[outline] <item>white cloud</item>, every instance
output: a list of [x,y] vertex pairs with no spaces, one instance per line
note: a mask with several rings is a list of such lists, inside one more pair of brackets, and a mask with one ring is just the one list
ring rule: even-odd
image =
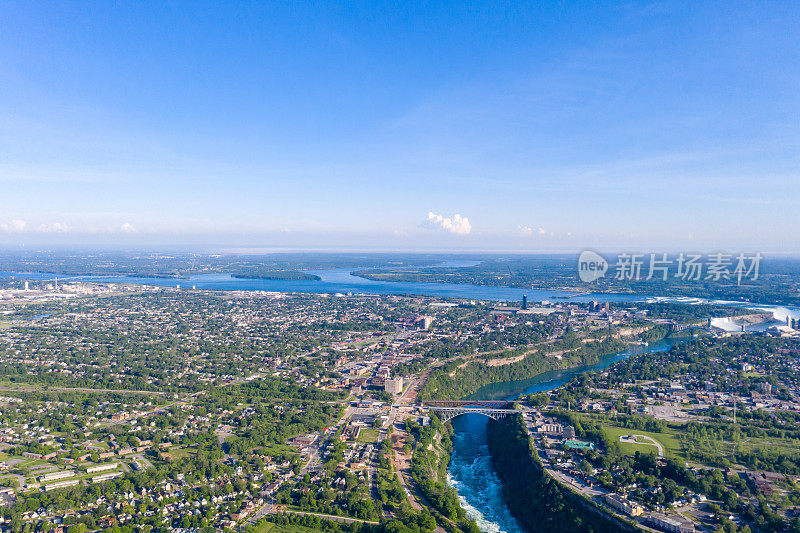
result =
[[55,222],[49,225],[44,224],[40,225],[38,231],[42,233],[65,233],[69,231],[69,229],[66,223],[59,222]]
[[429,211],[425,224],[426,227],[431,227],[438,228],[451,233],[459,235],[466,235],[470,234],[472,227],[467,217],[464,217],[457,213],[450,218],[430,212]]
[[14,219],[9,222],[0,223],[0,231],[7,233],[20,233],[25,231],[27,225],[26,221],[18,219]]
[[136,228],[129,222],[124,222],[120,227],[120,231],[123,233],[132,234],[137,232]]
[[[545,235],[549,232],[541,227],[535,228],[528,226],[518,226],[517,231],[518,235],[522,237],[530,237],[534,235]],[[551,237],[553,234],[551,231],[550,233]]]

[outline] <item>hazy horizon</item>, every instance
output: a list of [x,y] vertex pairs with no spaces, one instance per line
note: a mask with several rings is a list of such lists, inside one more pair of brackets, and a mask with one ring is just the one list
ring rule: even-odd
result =
[[545,252],[586,249],[659,251],[686,250],[799,252],[800,184],[800,7],[797,3],[571,3],[566,5],[422,4],[179,4],[92,5],[70,2],[3,3],[0,16],[0,245],[243,246],[385,250]]

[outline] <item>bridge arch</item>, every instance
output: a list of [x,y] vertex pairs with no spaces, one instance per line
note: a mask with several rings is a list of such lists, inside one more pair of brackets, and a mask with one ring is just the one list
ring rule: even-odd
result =
[[436,413],[442,421],[446,422],[458,416],[471,413],[484,415],[496,421],[504,418],[509,415],[520,413],[520,411],[512,409],[498,409],[479,407],[466,406],[464,407],[428,407],[431,411]]

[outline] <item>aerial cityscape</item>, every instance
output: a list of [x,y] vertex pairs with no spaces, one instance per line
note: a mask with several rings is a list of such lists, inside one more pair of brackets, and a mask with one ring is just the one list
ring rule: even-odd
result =
[[459,533],[646,532],[800,533],[800,241],[795,230],[800,222],[800,5],[790,2],[579,2],[509,3],[185,2],[87,3],[82,2],[0,2],[0,533]]

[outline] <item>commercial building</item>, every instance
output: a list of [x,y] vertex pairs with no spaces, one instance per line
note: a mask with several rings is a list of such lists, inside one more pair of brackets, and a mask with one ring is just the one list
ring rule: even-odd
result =
[[623,497],[617,494],[610,493],[605,496],[605,502],[612,507],[623,512],[624,513],[629,516],[641,516],[644,510],[641,505],[630,501]]
[[564,426],[560,424],[554,423],[546,423],[537,427],[537,432],[541,434],[561,436],[564,431]]
[[595,444],[591,442],[579,440],[566,440],[562,443],[564,448],[570,450],[595,450]]
[[658,513],[653,513],[645,518],[644,522],[662,531],[673,533],[694,533],[695,529],[693,524],[671,517]]

